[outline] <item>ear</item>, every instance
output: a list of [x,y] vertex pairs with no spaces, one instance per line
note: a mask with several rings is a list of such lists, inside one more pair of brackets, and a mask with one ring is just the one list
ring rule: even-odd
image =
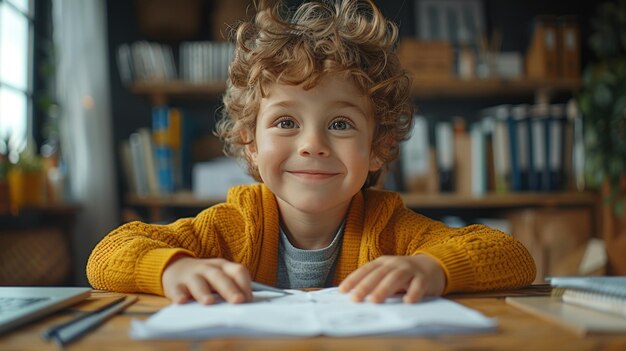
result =
[[371,172],[375,172],[379,170],[380,170],[383,165],[383,163],[380,159],[380,158],[372,154],[371,158],[370,156],[369,171]]
[[256,144],[255,142],[251,142],[245,146],[245,151],[246,157],[250,163],[255,165],[256,167],[257,154],[258,156]]

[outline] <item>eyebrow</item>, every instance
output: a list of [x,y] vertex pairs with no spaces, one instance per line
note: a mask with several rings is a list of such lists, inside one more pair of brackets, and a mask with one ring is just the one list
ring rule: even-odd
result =
[[[366,111],[362,109],[359,105],[350,101],[344,100],[337,100],[330,103],[332,107],[343,108],[352,108],[357,110],[366,117],[367,115]],[[288,108],[297,107],[300,103],[296,100],[283,100],[281,101],[274,102],[266,106],[267,109],[274,108]]]

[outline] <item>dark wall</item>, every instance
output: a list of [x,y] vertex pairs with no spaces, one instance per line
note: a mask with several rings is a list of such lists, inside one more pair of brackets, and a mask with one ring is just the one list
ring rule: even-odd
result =
[[[121,83],[116,66],[116,50],[120,44],[147,39],[139,30],[136,18],[135,2],[126,0],[109,0],[107,4],[108,22],[108,38],[111,81],[111,95],[114,131],[114,145],[117,145],[139,127],[150,126],[151,104],[147,97],[133,94]],[[531,26],[533,17],[540,14],[565,15],[578,15],[583,41],[582,59],[584,64],[589,58],[588,48],[584,38],[588,37],[590,15],[594,13],[595,1],[537,0],[511,0],[507,1],[485,0],[484,5],[488,33],[497,28],[503,31],[502,49],[525,52],[531,35]],[[422,112],[445,118],[457,115],[470,116],[483,107],[503,102],[495,99],[475,99],[466,101],[445,101],[435,102],[415,101]],[[414,10],[414,2],[410,0],[375,1],[386,16],[392,19],[400,26],[400,37],[415,35]],[[216,100],[201,102],[171,101],[172,106],[180,105],[185,107],[185,112],[193,118],[197,124],[199,133],[208,133],[213,127],[216,109],[220,103]],[[210,2],[205,0],[204,10],[207,14],[202,17],[201,28],[209,29],[208,20],[210,12]],[[200,30],[194,40],[210,40],[208,30]],[[533,102],[527,96],[519,99],[508,99],[508,103]],[[299,4],[301,0],[288,0],[289,4]],[[125,184],[121,176],[117,184]]]

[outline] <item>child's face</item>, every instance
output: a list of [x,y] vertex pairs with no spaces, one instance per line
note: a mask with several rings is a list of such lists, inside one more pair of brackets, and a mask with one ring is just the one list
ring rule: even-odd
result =
[[354,195],[358,192],[364,183],[369,171],[377,171],[380,167],[379,162],[372,155],[371,149],[375,125],[371,103],[367,97],[362,95],[353,83],[337,76],[325,76],[313,89],[305,90],[299,86],[274,84],[269,87],[267,97],[261,100],[256,126],[255,141],[247,150],[251,159],[257,166],[262,180],[277,196],[281,207],[286,205],[305,212],[318,213],[334,209],[345,209]]

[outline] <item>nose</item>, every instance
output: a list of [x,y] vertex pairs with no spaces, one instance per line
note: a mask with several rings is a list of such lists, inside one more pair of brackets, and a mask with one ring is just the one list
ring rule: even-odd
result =
[[303,133],[300,140],[300,144],[298,150],[299,156],[309,156],[326,157],[330,155],[330,149],[324,133],[317,131],[310,130],[309,132]]

